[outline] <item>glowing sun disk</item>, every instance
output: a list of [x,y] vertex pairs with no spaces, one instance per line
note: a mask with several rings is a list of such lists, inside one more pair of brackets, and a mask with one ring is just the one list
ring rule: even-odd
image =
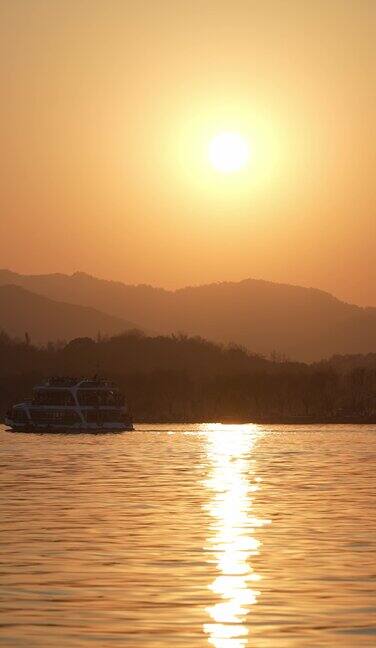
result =
[[250,155],[249,147],[247,141],[240,134],[233,132],[223,132],[216,135],[211,141],[209,145],[209,160],[213,167],[218,171],[224,173],[232,173],[241,170],[248,163]]

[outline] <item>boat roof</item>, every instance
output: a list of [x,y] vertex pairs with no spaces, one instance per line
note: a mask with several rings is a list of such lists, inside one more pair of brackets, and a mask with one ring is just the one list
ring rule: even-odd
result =
[[105,389],[112,389],[117,388],[116,384],[112,381],[96,377],[90,379],[86,378],[64,377],[55,376],[48,379],[34,388],[35,390],[44,389],[55,389],[64,388],[62,389],[72,388]]

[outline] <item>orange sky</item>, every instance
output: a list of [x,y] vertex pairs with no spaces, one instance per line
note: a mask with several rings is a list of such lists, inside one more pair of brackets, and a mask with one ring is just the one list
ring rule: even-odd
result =
[[[85,271],[105,278],[170,287],[251,277],[320,287],[353,302],[376,305],[375,233],[376,199],[375,177],[376,110],[376,2],[372,0],[199,0],[2,0],[0,7],[1,146],[0,219],[1,266],[28,273]],[[211,137],[222,130],[235,130],[249,137],[254,155],[248,167],[240,173],[224,177],[209,167],[205,154]]]

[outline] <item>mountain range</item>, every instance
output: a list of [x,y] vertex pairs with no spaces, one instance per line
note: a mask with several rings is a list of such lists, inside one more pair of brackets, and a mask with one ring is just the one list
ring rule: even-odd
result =
[[13,337],[24,338],[26,332],[33,343],[47,343],[48,341],[67,340],[78,337],[94,337],[101,331],[110,335],[114,335],[136,326],[122,319],[108,315],[90,307],[82,306],[56,301],[31,292],[18,285],[0,285],[0,328]]
[[132,327],[163,334],[183,332],[219,342],[240,344],[253,352],[268,355],[274,351],[296,360],[313,361],[336,354],[366,353],[376,351],[376,307],[365,308],[343,302],[326,292],[316,289],[251,279],[235,282],[223,282],[171,291],[146,285],[132,285],[100,279],[81,272],[71,274],[22,275],[8,270],[0,270],[0,327],[12,334],[22,335],[26,329],[35,341],[42,342],[63,337],[67,339],[84,335],[93,336],[99,331],[104,334],[113,334]]

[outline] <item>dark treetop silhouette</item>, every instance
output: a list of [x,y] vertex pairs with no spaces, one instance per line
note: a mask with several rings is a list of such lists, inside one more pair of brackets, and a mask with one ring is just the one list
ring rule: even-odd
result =
[[33,346],[28,339],[21,341],[13,340],[5,333],[0,333],[0,409],[3,416],[9,404],[27,396],[34,384],[49,375],[90,375],[98,372],[116,381],[128,396],[135,420],[174,421],[219,420],[249,421],[320,420],[325,421],[376,420],[376,355],[345,357],[336,357],[331,360],[310,365],[283,361],[275,355],[272,360],[249,353],[240,347],[232,346],[223,347],[202,339],[183,336],[168,336],[148,337],[136,331],[108,338],[77,338],[68,343],[51,343],[44,347]]

